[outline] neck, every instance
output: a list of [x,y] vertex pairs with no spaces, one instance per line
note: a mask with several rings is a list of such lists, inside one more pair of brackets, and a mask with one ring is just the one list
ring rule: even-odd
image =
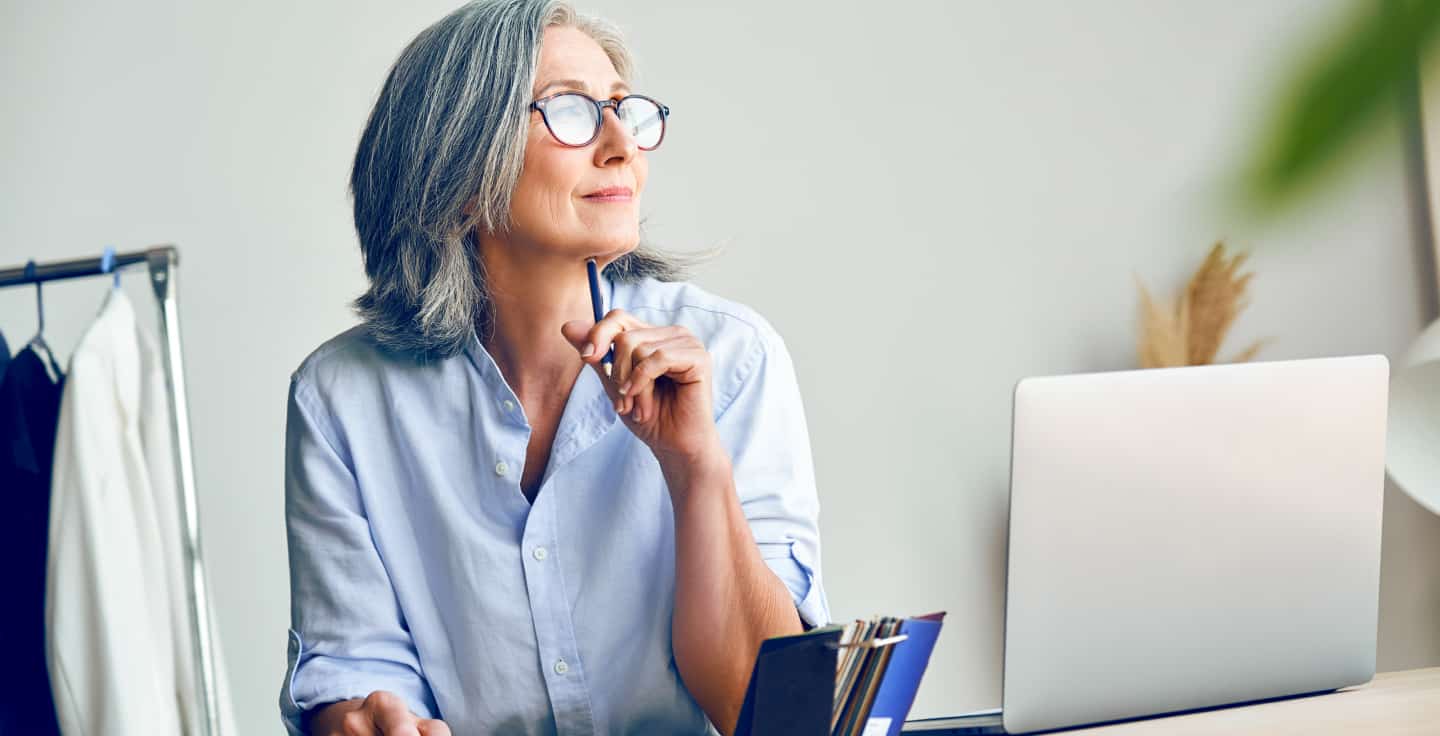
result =
[[492,331],[483,344],[517,394],[536,396],[553,393],[566,397],[583,364],[576,350],[561,334],[560,326],[570,320],[593,320],[585,262],[573,257],[559,257],[482,237],[480,251],[491,297]]

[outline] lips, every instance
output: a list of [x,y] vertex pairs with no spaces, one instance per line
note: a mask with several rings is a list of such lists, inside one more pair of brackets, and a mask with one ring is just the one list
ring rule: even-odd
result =
[[607,187],[590,193],[583,196],[586,198],[611,197],[629,197],[633,196],[633,191],[627,187]]

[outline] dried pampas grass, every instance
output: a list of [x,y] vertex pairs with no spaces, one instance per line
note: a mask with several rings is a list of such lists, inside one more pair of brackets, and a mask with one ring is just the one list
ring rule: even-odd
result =
[[[1143,284],[1137,281],[1140,293],[1141,326],[1138,349],[1141,368],[1173,367],[1214,363],[1226,335],[1236,319],[1249,303],[1247,290],[1253,273],[1240,274],[1239,270],[1247,258],[1245,253],[1227,256],[1223,242],[1216,244],[1190,280],[1183,295],[1175,302],[1157,302]],[[1252,344],[1228,362],[1248,362],[1269,340],[1261,340]]]

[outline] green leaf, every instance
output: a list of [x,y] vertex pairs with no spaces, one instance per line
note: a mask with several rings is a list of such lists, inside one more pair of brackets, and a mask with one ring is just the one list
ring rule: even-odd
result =
[[1339,173],[1361,141],[1371,134],[1413,89],[1418,58],[1440,35],[1440,3],[1435,0],[1371,0],[1358,4],[1339,34],[1328,43],[1315,48],[1303,62],[1272,108],[1258,145],[1243,174],[1241,195],[1248,205],[1262,214],[1273,213],[1295,202],[1330,176]]

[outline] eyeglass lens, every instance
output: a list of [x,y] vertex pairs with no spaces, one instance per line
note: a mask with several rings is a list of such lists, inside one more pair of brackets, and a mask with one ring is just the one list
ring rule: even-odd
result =
[[[586,144],[594,137],[601,119],[600,111],[591,99],[583,95],[571,93],[554,96],[546,103],[544,112],[551,131],[564,144],[577,146]],[[657,147],[663,134],[663,118],[659,106],[650,100],[639,97],[627,97],[617,108],[617,115],[628,131],[635,139],[638,147],[648,150]]]

